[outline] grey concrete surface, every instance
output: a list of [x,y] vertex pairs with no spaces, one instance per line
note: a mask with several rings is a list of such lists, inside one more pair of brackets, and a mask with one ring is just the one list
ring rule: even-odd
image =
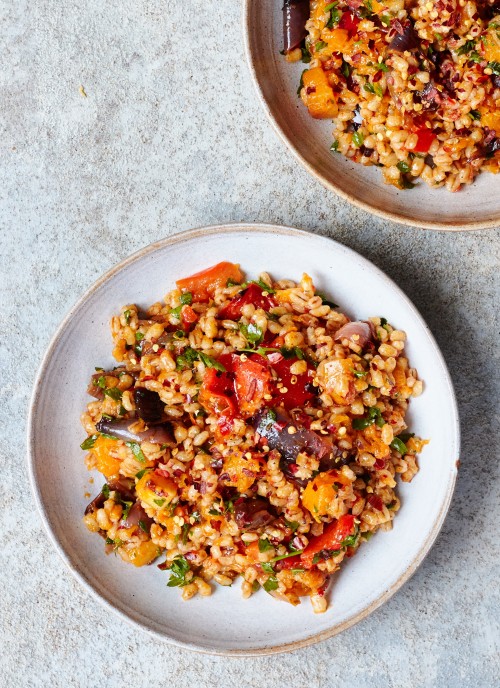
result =
[[[240,2],[149,0],[91,1],[5,0],[0,5],[2,68],[0,72],[1,334],[0,338],[1,450],[1,619],[0,686],[106,686],[301,687],[352,686],[357,688],[488,687],[499,685],[498,475],[499,361],[499,231],[453,235],[407,228],[371,217],[325,191],[301,169],[272,131],[257,102],[243,56]],[[285,223],[327,234],[356,249],[386,271],[412,297],[432,328],[448,362],[458,394],[463,431],[462,464],[455,498],[439,539],[418,573],[391,601],[365,621],[330,641],[286,655],[265,658],[229,659],[192,654],[157,642],[111,617],[77,585],[49,543],[33,505],[25,468],[25,418],[35,370],[53,331],[70,306],[101,273],[133,251],[154,240],[189,227],[229,220]]]

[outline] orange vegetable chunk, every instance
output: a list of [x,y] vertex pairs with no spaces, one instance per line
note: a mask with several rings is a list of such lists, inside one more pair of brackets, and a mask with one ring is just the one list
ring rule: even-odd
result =
[[216,265],[188,277],[177,280],[176,284],[179,289],[184,292],[192,292],[194,300],[201,301],[208,301],[213,295],[216,289],[221,287],[225,287],[229,279],[237,283],[241,283],[243,279],[243,275],[238,265],[228,262],[221,262]]

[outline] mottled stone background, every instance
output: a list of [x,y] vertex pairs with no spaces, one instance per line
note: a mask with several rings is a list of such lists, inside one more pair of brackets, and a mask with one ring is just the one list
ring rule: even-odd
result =
[[[1,463],[1,619],[0,686],[99,686],[308,687],[336,686],[412,688],[418,686],[499,686],[498,568],[499,512],[498,473],[499,363],[499,232],[487,231],[452,235],[403,227],[374,218],[340,200],[309,177],[270,129],[256,99],[243,55],[240,2],[149,0],[64,1],[10,0],[0,2],[1,42],[0,97],[1,307]],[[188,227],[233,220],[283,223],[327,234],[362,253],[383,269],[409,294],[429,323],[442,348],[456,385],[463,429],[462,462],[456,496],[439,539],[418,573],[391,601],[365,621],[332,640],[288,655],[250,659],[229,659],[193,654],[155,641],[110,616],[78,586],[49,543],[33,505],[25,468],[25,418],[35,371],[53,330],[76,299],[109,267],[145,244]]]

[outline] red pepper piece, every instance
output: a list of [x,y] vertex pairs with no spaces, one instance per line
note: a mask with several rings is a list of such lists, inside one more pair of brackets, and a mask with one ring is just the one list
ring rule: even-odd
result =
[[421,127],[415,132],[418,138],[416,146],[413,149],[414,152],[424,153],[428,152],[431,145],[436,137],[432,131],[432,130],[426,127]]
[[[297,357],[292,359],[283,359],[276,363],[270,364],[277,374],[281,383],[281,389],[287,389],[284,393],[276,386],[273,391],[273,399],[270,405],[283,402],[285,409],[289,410],[304,405],[315,397],[315,393],[312,387],[312,376],[310,372],[315,369],[308,365],[308,370],[304,373],[297,375],[293,375],[290,370],[292,364],[299,360]],[[296,379],[295,383],[292,383],[292,378]]]
[[349,39],[356,34],[357,30],[360,20],[357,16],[352,13],[348,11],[343,13],[339,22],[339,27],[348,31]]
[[354,517],[351,513],[342,516],[336,521],[333,522],[326,527],[323,534],[312,539],[300,556],[302,567],[310,569],[313,565],[313,560],[315,555],[323,550],[336,550],[340,548],[341,542],[354,532]]
[[257,308],[261,308],[268,312],[273,307],[277,306],[276,300],[270,295],[264,295],[264,290],[258,285],[252,283],[243,291],[231,300],[225,307],[221,309],[218,315],[218,319],[240,320],[242,313],[242,309],[244,305],[252,304]]

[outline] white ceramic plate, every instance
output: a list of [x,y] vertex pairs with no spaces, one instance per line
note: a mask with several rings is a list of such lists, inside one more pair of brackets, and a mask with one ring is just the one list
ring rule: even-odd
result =
[[[291,650],[328,637],[356,623],[385,601],[410,577],[429,550],[443,522],[453,492],[459,448],[459,427],[454,393],[444,361],[428,328],[407,297],[380,270],[351,250],[327,238],[284,227],[261,225],[233,225],[188,231],[150,245],[119,264],[98,281],[71,310],[57,332],[42,363],[32,399],[29,423],[29,464],[33,490],[47,531],[58,551],[80,582],[106,606],[153,635],[186,648],[224,654],[255,654]],[[297,608],[274,599],[261,590],[248,601],[242,600],[239,582],[230,588],[218,588],[210,598],[198,597],[183,603],[178,590],[165,587],[168,575],[152,566],[137,569],[122,562],[119,557],[104,555],[102,538],[88,532],[82,522],[89,477],[79,445],[85,437],[78,418],[89,399],[85,389],[95,365],[113,365],[109,320],[123,304],[133,302],[144,306],[162,298],[177,279],[224,260],[238,262],[251,277],[266,269],[276,278],[299,278],[304,270],[311,275],[317,287],[328,294],[354,319],[380,315],[408,333],[408,354],[425,382],[425,394],[411,402],[411,430],[432,440],[421,456],[421,470],[412,483],[400,485],[402,508],[390,533],[379,533],[344,566],[332,585],[333,603],[324,615],[314,615],[307,599]],[[103,482],[99,475],[91,489],[95,495]]]
[[280,53],[283,47],[282,0],[245,0],[244,27],[247,58],[261,102],[268,117],[281,137],[306,169],[322,183],[352,203],[380,216],[410,225],[445,230],[475,229],[498,226],[500,222],[500,176],[482,172],[473,184],[453,194],[443,189],[432,189],[420,181],[413,190],[401,191],[384,183],[379,169],[350,162],[342,156],[330,152],[333,126],[331,121],[312,119],[296,94],[301,72],[308,65],[287,63]]

